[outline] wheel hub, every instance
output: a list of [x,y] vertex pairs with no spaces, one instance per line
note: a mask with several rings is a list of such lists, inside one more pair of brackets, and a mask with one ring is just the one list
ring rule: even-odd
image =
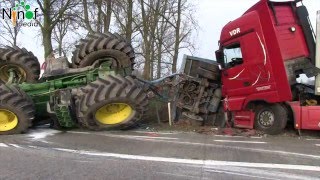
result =
[[102,107],[96,111],[95,116],[95,118],[99,123],[107,125],[112,125],[120,123],[124,121],[132,115],[133,111],[132,107],[130,105],[123,103],[110,103],[112,104],[108,104]]
[[1,132],[8,131],[13,129],[17,126],[18,122],[18,119],[16,115],[12,112],[8,110],[4,109],[0,109],[0,132],[3,131]]
[[10,72],[13,72],[17,78],[18,78],[19,82],[24,82],[26,79],[26,73],[22,68],[17,65],[11,64],[6,64],[8,65],[1,66],[0,69],[0,79],[4,82],[8,82],[10,78]]
[[259,123],[263,126],[267,127],[271,127],[274,123],[274,114],[272,112],[268,111],[263,111],[259,116]]

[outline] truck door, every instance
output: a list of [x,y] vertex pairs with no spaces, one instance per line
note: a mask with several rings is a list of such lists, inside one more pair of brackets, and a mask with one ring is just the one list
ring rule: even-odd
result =
[[250,85],[250,80],[248,72],[248,70],[246,67],[246,61],[243,56],[241,43],[239,42],[233,42],[223,48],[225,63],[225,68],[222,74],[222,79],[224,92],[230,97],[233,96],[243,95],[246,94],[246,90]]
[[256,32],[251,32],[245,34],[242,36],[224,46],[223,49],[225,63],[225,67],[222,74],[223,89],[225,94],[229,97],[236,96],[246,96],[252,94],[256,92],[256,87],[264,84],[270,79],[270,75],[268,71],[266,71],[267,60],[266,54],[262,40]]

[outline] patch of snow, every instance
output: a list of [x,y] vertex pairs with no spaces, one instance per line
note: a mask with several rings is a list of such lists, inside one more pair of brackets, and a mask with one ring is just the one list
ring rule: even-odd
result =
[[59,131],[51,129],[45,129],[41,130],[36,130],[28,134],[28,136],[34,140],[40,140],[44,139],[49,136],[52,136],[56,134],[61,133],[61,131]]

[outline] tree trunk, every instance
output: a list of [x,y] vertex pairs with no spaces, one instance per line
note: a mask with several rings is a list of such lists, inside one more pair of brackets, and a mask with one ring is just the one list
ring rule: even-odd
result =
[[50,0],[43,0],[43,5],[44,9],[43,16],[43,27],[41,28],[43,39],[43,43],[44,49],[45,55],[44,53],[45,58],[49,56],[53,51],[53,48],[51,39],[52,35],[52,31],[53,29],[51,28],[52,24],[52,21],[50,17],[50,8],[51,10],[50,4]]
[[126,30],[125,34],[126,32],[126,38],[130,43],[131,41],[133,32],[132,28],[133,20],[133,0],[128,0],[127,17]]
[[50,55],[52,54],[53,50],[52,42],[51,40],[52,34],[52,30],[44,30],[42,31],[43,37],[43,43],[45,54],[45,58],[46,58]]
[[14,27],[14,33],[13,42],[13,46],[17,46],[17,37],[19,32],[17,28],[18,27]]
[[103,15],[102,10],[102,0],[97,0],[96,4],[98,9],[98,17],[97,30],[98,32],[102,32],[102,25],[101,27],[102,23],[102,13]]
[[181,18],[181,6],[182,0],[178,0],[178,4],[177,9],[178,7],[177,16],[177,20],[175,30],[175,40],[174,53],[173,58],[172,73],[176,73],[177,69],[177,63],[179,51],[180,43],[180,34]]
[[86,27],[89,32],[89,33],[93,33],[94,32],[90,24],[88,12],[88,7],[87,0],[83,0],[82,3],[83,1],[84,15],[84,20]]
[[107,2],[107,11],[105,15],[104,16],[104,31],[105,33],[109,32],[111,22],[112,10],[112,0],[106,0]]

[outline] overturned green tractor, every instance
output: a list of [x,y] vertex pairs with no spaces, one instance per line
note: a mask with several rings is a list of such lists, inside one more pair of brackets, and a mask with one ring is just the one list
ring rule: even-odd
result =
[[79,126],[92,130],[120,129],[124,129],[132,127],[141,119],[145,112],[148,104],[148,99],[146,91],[139,82],[131,77],[135,56],[134,51],[131,44],[117,34],[107,34],[95,33],[82,40],[73,53],[72,62],[70,64],[66,58],[50,59],[46,59],[46,65],[44,74],[40,78],[40,65],[36,57],[25,49],[21,49],[17,47],[0,48],[0,134],[15,134],[27,132],[28,128],[40,122],[45,119],[51,119],[51,125],[57,128],[63,127],[68,128]]

